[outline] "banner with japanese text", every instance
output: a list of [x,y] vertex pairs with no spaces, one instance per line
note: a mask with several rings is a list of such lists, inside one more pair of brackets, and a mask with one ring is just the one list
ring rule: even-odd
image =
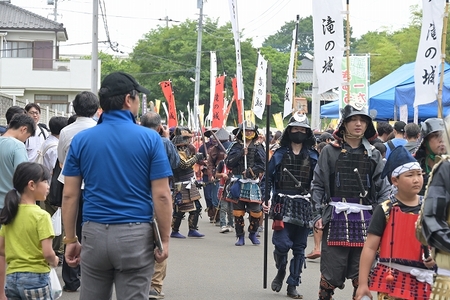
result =
[[294,70],[294,65],[296,49],[295,50],[296,44],[296,31],[294,28],[292,35],[291,45],[290,60],[289,62],[285,88],[284,99],[283,118],[285,118],[290,114],[292,113],[293,109],[293,98],[294,78],[293,74]]
[[162,91],[167,101],[168,105],[168,124],[169,128],[173,127],[178,125],[176,108],[175,99],[173,93],[172,85],[170,80],[168,81],[164,81],[159,83],[162,89]]
[[267,76],[267,62],[262,55],[258,52],[258,61],[256,70],[255,79],[252,103],[253,101],[253,111],[256,117],[262,119],[265,107],[266,90]]
[[[350,56],[350,79],[348,77],[349,85],[342,85],[340,92],[340,108],[341,108],[348,104],[358,109],[361,109],[365,107],[368,108],[369,104],[368,102],[369,98],[369,76],[368,72],[369,62],[369,56]],[[347,78],[348,76],[346,58],[342,59],[342,82],[347,82]]]
[[161,100],[157,99],[155,99],[155,112],[159,114],[160,112],[160,110]]
[[341,86],[342,82],[341,62],[343,57],[344,45],[344,36],[343,19],[340,13],[343,11],[342,0],[313,0],[313,23],[314,45],[314,68],[315,66],[318,82],[318,93],[321,94],[331,89],[336,88]]
[[240,39],[240,35],[238,19],[238,13],[237,0],[229,0],[229,6],[231,22],[233,35],[235,44],[236,60],[236,66],[237,88],[237,99],[244,100],[244,86],[243,79],[242,62],[241,58]]
[[222,128],[223,124],[224,106],[224,88],[225,76],[223,75],[216,78],[216,81],[214,99],[213,105],[212,122],[211,127],[214,128]]
[[238,114],[238,122],[239,124],[243,123],[243,100],[238,98],[238,97],[237,78],[235,76],[232,80],[232,82],[233,96],[236,103],[237,110]]
[[415,88],[415,92],[414,107],[423,104],[431,103],[437,99],[439,76],[438,78],[441,56],[441,44],[443,25],[443,20],[445,4],[445,0],[422,0],[423,8],[421,33],[419,43],[416,59],[414,74]]

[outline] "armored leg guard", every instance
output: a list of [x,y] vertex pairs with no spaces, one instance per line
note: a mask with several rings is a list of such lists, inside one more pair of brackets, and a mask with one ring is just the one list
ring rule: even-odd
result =
[[194,211],[189,213],[188,224],[189,222],[189,229],[188,236],[191,237],[204,237],[204,234],[201,233],[197,231],[198,227],[199,212],[198,211]]
[[249,217],[250,224],[248,228],[249,233],[256,233],[259,227],[259,225],[260,219],[262,215],[262,211],[258,212],[255,212],[251,211],[250,214],[250,219]]
[[352,280],[352,284],[354,288],[353,293],[353,299],[355,299],[356,293],[359,286],[359,278],[357,277],[353,279]]
[[294,252],[294,255],[290,262],[290,266],[289,268],[290,274],[287,280],[288,285],[292,285],[297,286],[301,283],[300,276],[304,262],[304,256]]
[[244,231],[244,217],[245,211],[241,210],[233,210],[233,214],[235,218],[235,223],[236,235],[237,237],[242,236],[244,236],[245,232]]
[[332,285],[321,275],[320,284],[319,296],[319,300],[332,300],[332,297],[334,293],[334,291],[336,287]]
[[170,236],[173,238],[186,238],[185,236],[179,233],[179,228],[182,220],[184,216],[184,212],[175,212],[172,219],[172,226],[171,224],[172,230],[172,232]]
[[281,290],[286,273],[287,258],[287,254],[281,254],[274,250],[274,258],[277,270],[278,270],[277,274],[273,280],[271,284],[271,287],[273,291],[278,292]]

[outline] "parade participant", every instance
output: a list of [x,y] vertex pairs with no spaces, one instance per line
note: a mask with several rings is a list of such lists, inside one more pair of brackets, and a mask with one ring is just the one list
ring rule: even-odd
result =
[[346,279],[351,279],[355,292],[358,286],[358,279],[359,259],[366,236],[366,232],[371,216],[372,207],[382,201],[387,199],[390,191],[388,181],[380,176],[384,166],[380,153],[368,142],[377,136],[371,118],[365,108],[359,109],[346,105],[341,111],[341,120],[334,134],[336,141],[326,146],[322,151],[314,171],[314,176],[312,184],[312,199],[317,204],[318,216],[314,226],[319,230],[323,230],[321,258],[321,273],[319,299],[331,299],[336,288],[343,288]]
[[204,157],[203,153],[197,153],[194,147],[191,143],[193,135],[189,129],[184,127],[176,127],[172,141],[176,148],[180,158],[180,162],[177,168],[173,170],[173,199],[174,207],[172,223],[172,232],[170,236],[173,238],[185,238],[185,236],[179,233],[181,222],[186,212],[189,212],[188,223],[189,228],[188,237],[202,237],[205,235],[198,232],[198,222],[202,207],[199,200],[201,196],[195,183],[193,165],[198,162],[203,161]]
[[[221,128],[217,130],[213,129],[205,132],[205,137],[208,137],[212,143],[208,150],[207,166],[208,182],[212,185],[211,194],[212,204],[213,208],[212,213],[212,219],[217,223],[218,219],[220,224],[219,204],[219,200],[217,195],[219,187],[219,182],[218,177],[216,180],[216,170],[218,165],[220,161],[223,161],[226,155],[226,150],[230,145],[228,132],[225,129]],[[226,224],[221,224],[221,231],[223,228]],[[216,138],[220,140],[218,142]],[[213,135],[213,130],[215,131]]]
[[[203,182],[203,191],[206,207],[205,211],[209,217],[210,223],[216,222],[215,215],[216,217],[216,207],[213,202],[214,202],[213,196],[215,188],[214,184],[215,182],[210,180],[211,176],[209,174],[208,168],[206,160],[199,160],[194,166],[195,175],[198,180]],[[194,138],[194,143],[197,143],[196,149],[198,149],[198,153],[202,153],[205,159],[207,159],[209,150],[218,143],[213,139],[209,139],[203,144],[200,138]],[[207,133],[211,130],[205,132],[205,137],[210,134]]]
[[[390,198],[379,205],[375,209],[368,230],[368,235],[361,254],[359,273],[359,285],[355,299],[360,300],[364,295],[371,298],[371,291],[378,291],[378,299],[394,300],[403,299],[429,300],[434,271],[428,269],[433,267],[435,263],[429,254],[429,248],[424,249],[420,243],[415,237],[415,226],[422,201],[422,197],[417,195],[421,189],[423,180],[421,167],[414,157],[402,146],[398,146],[391,153],[382,172],[382,177],[387,177],[391,184],[395,187],[395,191]],[[378,263],[369,276],[370,271],[377,252],[379,252]]]
[[273,253],[277,270],[277,274],[271,285],[272,290],[277,292],[281,290],[286,271],[289,250],[292,249],[293,257],[290,262],[287,292],[288,296],[295,299],[301,299],[302,297],[295,288],[301,283],[300,276],[304,262],[305,249],[307,245],[307,239],[312,219],[312,209],[309,190],[314,168],[317,162],[318,154],[312,147],[315,143],[315,138],[309,125],[306,115],[296,113],[290,120],[281,137],[280,148],[276,150],[269,162],[267,174],[268,178],[268,185],[266,187],[264,177],[261,182],[261,191],[262,195],[273,193],[270,218],[274,220],[272,242],[275,248]]
[[262,214],[261,207],[261,193],[258,185],[260,177],[263,173],[265,169],[265,152],[262,146],[255,141],[258,139],[257,132],[257,126],[250,121],[246,121],[232,131],[236,138],[236,142],[232,144],[225,161],[226,167],[232,170],[232,176],[227,195],[227,200],[233,202],[233,212],[235,219],[235,227],[237,239],[235,246],[245,246],[244,217],[247,209],[249,212],[249,219],[250,223],[248,228],[249,238],[255,246],[261,243],[257,237],[257,232]]
[[[64,242],[66,246],[65,257],[67,264],[72,267],[77,266],[81,261],[81,300],[102,299],[111,299],[114,288],[118,299],[126,299],[141,300],[148,299],[150,283],[155,261],[162,262],[169,256],[169,240],[172,205],[168,178],[173,175],[160,136],[155,131],[136,125],[135,118],[139,112],[140,104],[139,93],[151,93],[143,87],[130,75],[122,72],[113,72],[104,78],[98,93],[101,106],[103,110],[97,125],[76,134],[73,138],[63,167],[64,183],[62,214],[65,232]],[[76,234],[76,226],[80,197],[82,197],[83,208],[82,219],[83,223],[81,245]],[[155,249],[154,244],[156,239],[153,233],[153,217],[157,215],[162,249]],[[81,187],[83,178],[85,183],[83,193]]]
[[[450,214],[448,214],[450,206],[450,156],[446,155],[442,155],[440,161],[436,163],[431,173],[427,188],[425,194],[421,212],[422,221],[418,229],[429,246],[433,247],[433,257],[438,266],[437,273],[432,289],[431,300],[450,299]],[[445,146],[450,148],[449,137],[450,121],[446,118],[443,137]]]
[[421,166],[424,173],[424,178],[423,187],[419,194],[424,195],[430,172],[436,163],[440,160],[440,156],[446,152],[445,146],[444,144],[442,135],[444,127],[444,123],[442,119],[438,118],[430,118],[421,123],[421,131],[422,141],[415,155],[415,157]]
[[[173,144],[168,138],[170,134],[168,129],[164,128],[161,122],[161,118],[159,114],[153,111],[149,111],[141,117],[141,126],[149,128],[159,133],[169,160],[172,171],[178,167],[180,160],[178,153],[175,148]],[[164,294],[162,291],[163,286],[163,282],[166,276],[167,266],[167,259],[160,263],[155,261],[154,272],[151,280],[151,284],[149,294],[149,299],[160,299],[164,298]]]

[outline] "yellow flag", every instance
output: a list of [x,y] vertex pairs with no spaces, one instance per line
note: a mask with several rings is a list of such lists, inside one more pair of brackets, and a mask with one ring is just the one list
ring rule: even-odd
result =
[[200,124],[201,122],[200,126],[202,127],[204,126],[203,122],[204,124],[204,104],[198,106],[198,110],[200,118]]
[[249,121],[247,120],[250,120],[253,124],[257,124],[255,122],[255,116],[252,110],[246,110],[245,113],[245,120]]
[[159,114],[161,102],[161,100],[155,99],[155,112]]
[[279,131],[283,131],[284,130],[284,126],[283,121],[282,114],[280,111],[279,113],[273,114],[274,122],[275,120],[276,127]]

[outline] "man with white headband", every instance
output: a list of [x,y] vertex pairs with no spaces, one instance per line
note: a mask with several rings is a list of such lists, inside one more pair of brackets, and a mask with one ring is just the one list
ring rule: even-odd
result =
[[[412,155],[402,146],[397,146],[391,153],[384,168],[381,176],[388,178],[393,187],[393,192],[389,198],[375,208],[368,230],[368,235],[361,254],[359,274],[359,285],[355,299],[360,299],[364,296],[371,297],[371,291],[378,291],[378,299],[394,300],[401,299],[429,299],[434,272],[433,268],[435,264],[430,255],[430,248],[421,245],[415,237],[415,226],[421,206],[423,196],[418,195],[421,189],[423,182],[422,170],[420,165]],[[375,268],[371,271],[372,264],[377,252],[379,253],[378,263]]]

